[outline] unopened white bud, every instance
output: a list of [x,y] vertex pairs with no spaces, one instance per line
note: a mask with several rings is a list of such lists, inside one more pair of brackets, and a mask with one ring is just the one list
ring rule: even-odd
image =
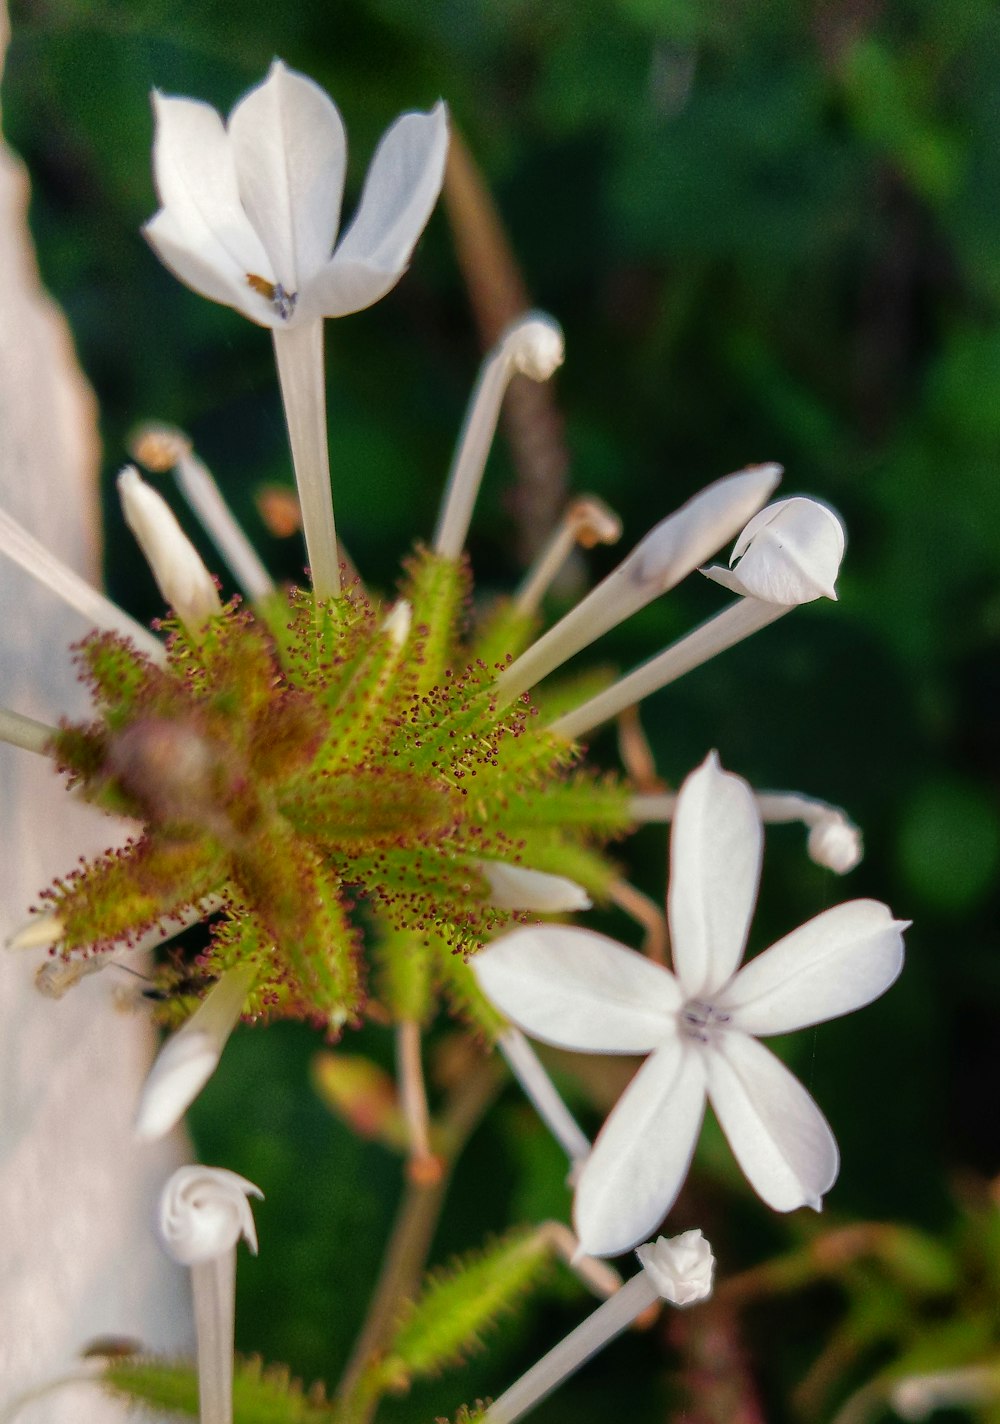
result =
[[714,567],[704,570],[707,577],[740,594],[782,606],[793,606],[823,597],[837,600],[835,584],[845,549],[845,530],[838,516],[824,504],[806,497],[796,497],[771,504],[749,521],[733,548],[729,569]]
[[263,1194],[257,1186],[231,1171],[194,1165],[180,1168],[169,1179],[161,1196],[159,1222],[161,1240],[169,1255],[180,1264],[190,1266],[215,1259],[233,1250],[241,1237],[246,1239],[252,1253],[257,1254],[257,1236],[248,1196],[262,1198]]
[[60,917],[50,911],[32,916],[7,939],[6,947],[12,950],[32,950],[42,948],[51,948],[63,937],[65,927]]
[[170,509],[161,496],[141,479],[134,467],[126,467],[118,477],[118,488],[125,519],[143,551],[161,593],[190,632],[198,632],[210,618],[220,613],[221,605],[215,583],[196,550],[181,529]]
[[838,811],[832,809],[811,827],[807,842],[808,854],[815,863],[842,875],[854,869],[863,857],[863,840],[861,830]]
[[590,909],[593,903],[583,888],[568,878],[499,861],[483,860],[477,866],[488,882],[490,889],[490,905],[502,909],[536,911],[542,913],[567,913]]
[[707,1298],[712,1292],[715,1261],[710,1245],[699,1229],[685,1232],[673,1238],[660,1237],[637,1248],[636,1255],[661,1298],[676,1306],[689,1306]]
[[[696,567],[725,541],[729,531],[760,506],[777,485],[783,472],[781,466],[771,463],[749,468],[716,481],[695,495],[673,514],[662,521],[644,537],[620,567],[643,592],[646,601],[671,588]],[[747,531],[764,515],[764,510],[749,522]]]
[[565,342],[561,327],[553,318],[543,313],[528,313],[505,330],[499,344],[515,370],[537,382],[547,381],[563,363],[565,356]]
[[397,649],[401,649],[408,639],[412,621],[412,605],[407,599],[399,599],[382,623],[382,631],[388,634]]

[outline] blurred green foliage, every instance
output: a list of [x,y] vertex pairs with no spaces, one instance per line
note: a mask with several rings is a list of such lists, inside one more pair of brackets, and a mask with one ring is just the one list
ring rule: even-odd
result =
[[[278,574],[297,576],[301,550],[265,535],[252,498],[261,485],[290,480],[267,334],[184,290],[154,260],[137,231],[156,206],[149,171],[151,86],[230,106],[278,54],[332,91],[349,126],[352,193],[380,131],[399,110],[445,97],[492,187],[533,297],[565,324],[569,358],[557,382],[575,489],[596,491],[623,515],[626,546],[707,479],[763,458],[785,463],[787,492],[809,491],[842,510],[851,536],[839,607],[809,607],[653,699],[644,718],[663,775],[676,783],[711,747],[758,786],[793,787],[843,804],[866,831],[867,860],[843,887],[806,861],[800,834],[781,828],[769,837],[757,948],[837,899],[871,893],[915,920],[906,975],[886,999],[851,1020],[798,1035],[787,1053],[829,1114],[845,1161],[829,1210],[944,1227],[951,1174],[1000,1167],[997,908],[1000,638],[1000,8],[978,0],[716,2],[712,0],[345,0],[334,6],[240,0],[19,0],[4,87],[5,128],[33,175],[32,219],[44,280],[69,314],[84,366],[100,397],[109,483],[134,421],[155,415],[188,429]],[[240,1341],[312,1378],[334,1377],[357,1326],[398,1189],[399,1167],[380,1147],[355,1141],[322,1108],[309,1085],[310,1034],[282,1028],[238,1036],[193,1116],[201,1152],[265,1185],[260,1262],[241,1266]],[[437,215],[399,289],[378,307],[328,329],[330,432],[339,528],[367,578],[387,588],[411,539],[427,535],[479,352],[445,219]],[[518,1212],[563,1200],[559,1158],[531,1140],[511,1089],[459,1165],[434,1258],[472,1247]],[[423,1420],[502,1386],[581,1313],[576,1297],[547,1304],[461,1373],[394,1405],[390,1418]],[[724,1275],[762,1259],[784,1234],[707,1138],[691,1214],[713,1237]],[[622,1408],[623,1379],[637,1419],[663,1417],[665,1361],[649,1338],[626,1340],[547,1406],[549,1421],[598,1419]],[[515,574],[510,458],[497,448],[471,546],[480,585],[511,587]],[[710,590],[691,586],[625,628],[596,652],[627,667],[716,606]],[[109,499],[107,565],[112,593],[144,617],[159,612],[154,589]],[[799,1326],[756,1352],[771,1420],[813,1354]],[[632,877],[652,895],[663,893],[664,836],[637,837]],[[806,1312],[819,1337],[837,1313],[823,1296]],[[363,1049],[389,1064],[385,1035],[366,1029]],[[588,557],[594,577],[615,558],[604,549]],[[610,762],[615,750],[607,733],[594,750]],[[721,1211],[717,1182],[733,1187]]]

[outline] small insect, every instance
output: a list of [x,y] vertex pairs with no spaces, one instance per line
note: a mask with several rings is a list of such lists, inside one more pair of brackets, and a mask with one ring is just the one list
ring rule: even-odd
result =
[[148,975],[125,964],[118,963],[114,967],[144,982],[146,986],[140,992],[142,997],[150,1001],[164,1003],[189,995],[199,995],[216,981],[213,975],[194,969],[187,972],[175,971],[173,981],[156,985]]
[[297,300],[297,292],[288,293],[280,283],[272,283],[258,275],[248,273],[245,278],[249,286],[272,304],[277,312],[284,320],[288,320],[294,312]]

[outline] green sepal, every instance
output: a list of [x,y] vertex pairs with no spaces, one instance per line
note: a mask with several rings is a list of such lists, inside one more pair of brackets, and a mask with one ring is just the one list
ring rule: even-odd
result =
[[445,670],[453,667],[463,608],[469,594],[470,581],[466,562],[443,557],[421,546],[406,564],[408,579],[404,591],[413,608],[411,632],[405,649],[405,657],[414,674],[418,692],[424,692],[443,682]]
[[630,808],[634,793],[629,786],[611,776],[601,776],[588,771],[580,771],[563,780],[548,780],[542,786],[522,785],[507,794],[502,814],[504,828],[525,826],[580,830],[603,839],[624,834],[635,824]]
[[341,885],[305,840],[297,836],[280,817],[273,817],[259,835],[245,840],[231,855],[234,880],[266,931],[310,1007],[310,1016],[331,1030],[337,1030],[357,1015],[361,1006],[358,933],[350,923]]
[[561,676],[545,681],[538,687],[531,690],[531,698],[546,725],[554,721],[559,717],[576,709],[611,686],[621,674],[618,670],[610,666],[589,668],[572,676]]
[[407,1306],[379,1361],[371,1367],[366,1388],[377,1394],[407,1387],[413,1379],[437,1374],[446,1367],[461,1363],[469,1352],[482,1347],[482,1335],[521,1303],[525,1296],[540,1283],[551,1267],[551,1257],[544,1243],[536,1233],[520,1227],[480,1251],[462,1257],[447,1268],[430,1275],[419,1298]]
[[[284,1366],[264,1367],[258,1358],[236,1359],[233,1386],[233,1424],[332,1424],[339,1414],[326,1399],[323,1386],[315,1386],[306,1393]],[[199,1412],[197,1371],[192,1363],[130,1356],[122,1359],[110,1358],[94,1381],[113,1396],[153,1412],[167,1411],[180,1417],[197,1419]]]
[[153,687],[168,685],[168,681],[160,670],[130,642],[111,633],[93,633],[77,646],[77,656],[84,678],[91,688],[97,705],[104,711],[108,725],[114,729],[128,721],[132,715],[145,706]]
[[284,789],[279,798],[279,807],[286,820],[300,833],[323,841],[328,847],[349,847],[353,853],[366,842],[398,842],[402,836],[413,837],[443,830],[455,820],[454,796],[439,782],[388,766],[361,772],[332,772],[320,778],[313,776],[299,778]]
[[171,841],[147,838],[106,855],[48,891],[48,906],[63,922],[62,948],[108,948],[114,941],[135,938],[163,918],[174,915],[221,888],[226,878],[226,864],[220,848],[207,839]]

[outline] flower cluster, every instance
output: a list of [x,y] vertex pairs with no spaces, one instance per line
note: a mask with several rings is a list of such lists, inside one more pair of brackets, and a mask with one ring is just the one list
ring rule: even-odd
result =
[[[15,942],[53,952],[43,984],[58,993],[79,975],[208,918],[212,941],[196,962],[158,970],[164,1021],[176,1026],[145,1084],[136,1130],[143,1140],[168,1132],[210,1076],[239,1018],[302,1017],[334,1036],[364,1013],[372,992],[397,1031],[402,1101],[415,1158],[431,1163],[419,1039],[442,997],[502,1051],[574,1159],[576,1247],[588,1258],[621,1253],[654,1234],[681,1189],[709,1100],[752,1186],[777,1211],[819,1204],[838,1172],[832,1131],[805,1090],[758,1040],[852,1011],[883,993],[902,967],[901,924],[878,902],[855,899],[822,914],[740,968],[760,877],[764,820],[801,820],[809,829],[809,854],[841,874],[860,859],[860,833],[839,809],[792,793],[755,793],[711,756],[674,794],[652,794],[586,767],[582,741],[592,730],[802,603],[834,597],[845,532],[832,510],[804,497],[768,503],[782,473],[777,465],[757,465],[715,481],[666,517],[564,619],[542,632],[541,601],[573,545],[618,538],[617,520],[594,502],[575,502],[518,594],[473,620],[465,539],[505,390],[514,374],[547,381],[564,359],[561,330],[538,312],[514,322],[483,362],[431,542],[411,556],[398,595],[381,600],[350,570],[337,545],[326,447],[322,320],[368,307],[399,281],[439,193],[448,143],[445,109],[400,117],[378,145],[355,218],[337,241],[345,164],[344,129],[335,106],[315,84],[278,63],[224,124],[206,104],[156,95],[155,178],[162,207],[144,230],[153,248],[183,282],[271,330],[303,517],[312,588],[278,591],[189,443],[174,431],[145,431],[138,455],[151,468],[175,465],[180,485],[248,599],[227,602],[160,495],[130,466],[118,480],[123,509],[172,613],[152,636],[60,565],[2,513],[0,547],[95,624],[76,654],[95,701],[92,722],[49,729],[11,710],[0,711],[0,737],[54,759],[85,798],[143,824],[141,837],[60,879]],[[228,1419],[232,1392],[232,1253],[240,1235],[257,1244],[246,1197],[258,1190],[232,1173],[184,1168],[164,1197],[163,1236],[212,1307],[199,1316],[203,1419]],[[487,1413],[509,1424],[656,1299],[691,1306],[711,1291],[715,1259],[699,1231],[639,1246],[640,1272]],[[689,576],[735,538],[730,565],[702,571],[737,597],[715,617],[585,701],[545,681],[585,647]],[[584,929],[536,922],[611,901],[633,912],[639,898],[606,856],[606,845],[643,822],[673,820],[668,914],[674,969]],[[649,1055],[591,1150],[517,1029],[548,1043],[591,1052]],[[377,944],[375,969],[365,961],[366,929]],[[531,1255],[518,1245],[509,1256],[519,1272]]]

